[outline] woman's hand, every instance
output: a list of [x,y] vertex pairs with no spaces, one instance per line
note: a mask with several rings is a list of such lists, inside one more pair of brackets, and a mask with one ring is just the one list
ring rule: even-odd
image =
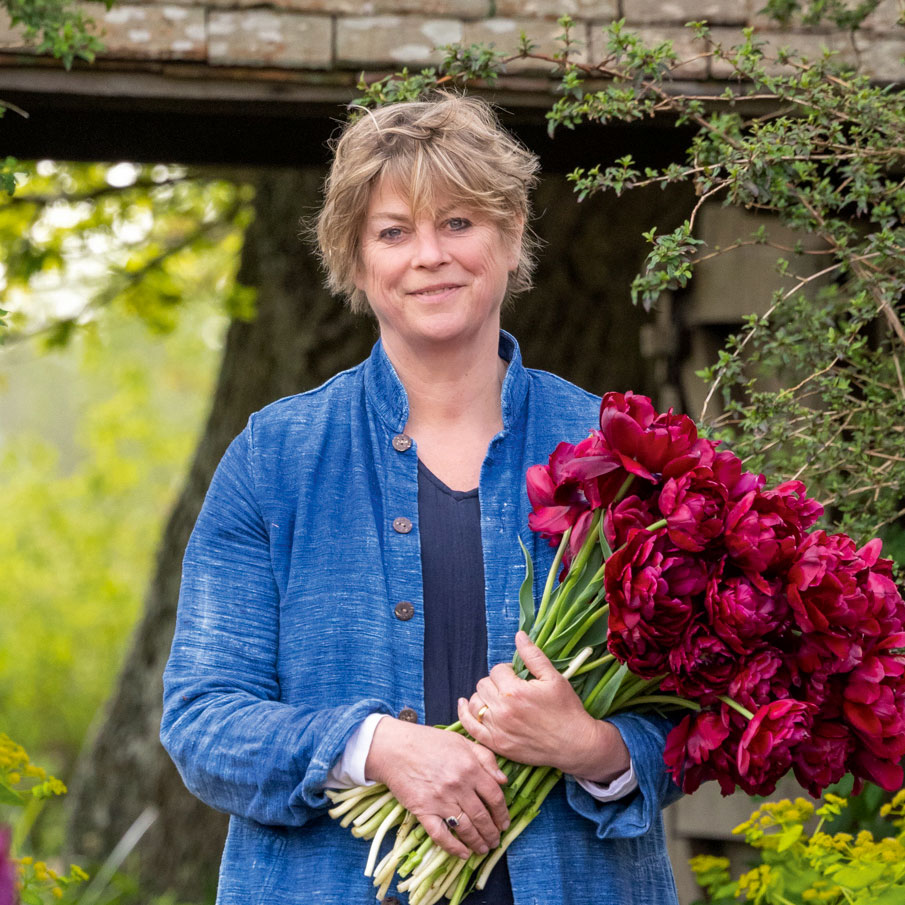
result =
[[[474,852],[485,853],[499,844],[500,832],[509,827],[509,817],[501,785],[507,781],[505,774],[497,768],[495,755],[489,750],[456,733],[386,717],[378,723],[365,765],[366,778],[382,782],[392,791],[399,802],[416,816],[431,838],[447,852],[464,859]],[[453,816],[460,822],[454,834],[444,821]]]
[[571,685],[523,631],[516,634],[516,648],[535,680],[527,681],[519,678],[509,664],[499,664],[492,669],[490,675],[479,681],[470,700],[460,699],[458,713],[464,728],[480,743],[496,753],[521,763],[556,767],[567,773],[595,782],[606,783],[625,772],[630,764],[630,756],[620,733],[612,724],[594,719],[586,711]]

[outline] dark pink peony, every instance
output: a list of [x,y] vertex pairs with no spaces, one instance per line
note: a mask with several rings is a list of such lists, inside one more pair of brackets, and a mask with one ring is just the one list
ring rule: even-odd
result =
[[689,795],[698,789],[702,782],[715,779],[719,782],[724,795],[731,794],[735,789],[736,771],[731,745],[728,741],[730,731],[729,722],[718,712],[705,710],[685,717],[668,735],[664,753],[664,761],[675,782]]
[[847,677],[843,693],[843,712],[847,723],[852,727],[862,746],[878,758],[897,763],[905,756],[905,657],[895,652],[905,646],[905,635],[896,635],[884,640],[866,655],[863,661]]
[[529,515],[529,525],[531,529],[550,539],[551,545],[558,546],[562,536],[590,506],[578,483],[567,479],[562,473],[564,464],[574,455],[575,448],[572,444],[560,443],[551,455],[547,465],[536,465],[529,468],[526,474],[527,491],[533,510]]
[[11,849],[11,832],[8,826],[0,824],[0,905],[15,905],[19,902],[18,889],[18,875],[16,863],[12,858]]
[[690,552],[702,552],[710,542],[722,534],[727,510],[728,494],[726,488],[713,478],[712,472],[708,467],[698,466],[678,478],[671,478],[665,481],[658,499],[658,507],[667,524],[668,536],[677,547]]
[[662,538],[642,529],[631,532],[628,542],[608,559],[604,573],[607,600],[610,606],[608,644],[609,650],[635,673],[646,678],[654,678],[665,671],[669,652],[683,635],[692,617],[691,603],[687,598],[674,596],[664,576],[664,556],[661,550]]
[[787,567],[795,555],[806,528],[810,527],[822,512],[822,506],[804,495],[804,484],[791,480],[770,491],[750,491],[734,504],[727,515],[724,541],[727,552],[736,564],[754,577],[762,573]]
[[705,599],[706,606],[712,620],[713,632],[738,654],[746,654],[767,644],[770,638],[778,635],[790,622],[790,609],[781,585],[778,581],[769,582],[762,577],[757,586],[747,575],[736,575],[712,582]]
[[793,761],[793,749],[807,738],[814,709],[813,705],[790,699],[771,701],[759,708],[745,730],[738,745],[737,760],[740,787],[749,794],[768,795],[775,791],[776,782],[791,768]]
[[[593,507],[606,506],[612,502],[629,477],[639,479],[642,485],[654,485],[665,479],[678,477],[696,466],[711,464],[715,454],[715,442],[697,437],[697,428],[691,419],[668,412],[658,415],[649,398],[629,393],[609,393],[604,396],[600,412],[600,428],[576,446],[575,455],[564,469],[569,479],[581,482],[584,492]],[[648,492],[633,484],[633,492],[645,496]]]
[[724,695],[741,667],[740,658],[719,638],[712,632],[712,628],[702,616],[698,615],[675,646],[669,652],[668,659],[669,673],[662,681],[661,688],[704,703],[713,703],[719,695]]
[[848,759],[854,747],[854,739],[848,727],[837,719],[822,719],[819,714],[814,719],[808,737],[801,742],[794,751],[793,768],[795,775],[799,782],[813,797],[818,798],[828,786],[840,780],[848,770]]
[[788,696],[789,690],[793,684],[793,677],[785,658],[777,649],[767,648],[741,660],[741,666],[729,684],[728,696],[738,703],[749,709],[755,710],[762,705],[772,700]]
[[650,500],[643,500],[633,493],[622,500],[607,507],[603,517],[603,527],[605,536],[612,549],[616,550],[625,543],[632,529],[644,528],[658,520],[659,516],[655,514]]
[[714,460],[710,467],[713,474],[714,480],[725,487],[728,495],[728,499],[734,502],[752,491],[760,491],[765,483],[765,477],[761,474],[744,471],[741,460],[733,453],[727,450],[716,452]]

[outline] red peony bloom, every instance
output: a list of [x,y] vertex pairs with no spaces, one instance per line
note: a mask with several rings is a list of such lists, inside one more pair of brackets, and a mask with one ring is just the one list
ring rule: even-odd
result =
[[674,596],[664,576],[664,556],[660,549],[662,541],[660,536],[643,530],[633,530],[626,544],[610,557],[605,566],[604,581],[610,607],[608,645],[610,651],[636,674],[652,679],[665,671],[670,650],[684,634],[692,616],[691,602],[686,598]]
[[826,787],[840,780],[848,770],[847,761],[854,747],[854,740],[851,732],[845,724],[835,719],[822,719],[817,716],[813,721],[809,735],[794,750],[793,770],[798,781],[814,798],[818,798]]
[[793,761],[793,749],[807,737],[814,709],[813,705],[789,699],[771,701],[759,708],[745,730],[739,743],[737,755],[737,764],[740,777],[739,785],[749,794],[768,795],[775,791],[776,782],[791,768]]
[[720,713],[706,710],[685,717],[668,735],[664,753],[664,761],[675,782],[689,795],[698,789],[702,782],[715,779],[719,782],[724,796],[734,792],[736,770],[727,740],[730,733],[729,723]]
[[843,693],[843,713],[848,724],[852,727],[862,747],[875,757],[897,765],[905,755],[905,657],[894,652],[905,645],[905,635],[896,635],[886,639],[866,655],[862,663],[855,668],[847,678]]
[[572,444],[560,443],[551,455],[548,464],[531,466],[526,473],[527,491],[533,510],[529,515],[529,525],[531,529],[550,539],[552,545],[557,547],[563,535],[590,506],[579,484],[566,478],[563,474],[564,465],[573,457],[575,448]]
[[714,702],[719,695],[724,695],[741,667],[740,658],[719,638],[714,634],[707,620],[699,614],[691,624],[677,645],[670,650],[668,657],[669,673],[662,681],[661,688],[705,704]]
[[651,502],[643,500],[637,495],[633,494],[614,504],[607,507],[603,517],[603,528],[605,536],[612,549],[616,550],[625,543],[632,529],[643,529],[658,519],[653,513]]
[[765,482],[765,477],[761,474],[744,471],[741,460],[734,454],[727,450],[716,452],[711,468],[715,480],[726,488],[729,500],[735,501],[740,499],[751,491],[760,491]]
[[728,496],[726,488],[714,479],[711,469],[700,465],[680,477],[668,479],[662,487],[658,501],[659,510],[666,520],[669,537],[676,546],[690,552],[704,551],[709,542],[720,536],[724,528]]
[[767,702],[787,696],[793,683],[793,678],[786,660],[778,650],[768,648],[742,660],[740,668],[728,686],[728,696],[748,709],[755,710]]
[[[779,634],[790,622],[790,610],[789,605],[778,581],[768,582],[762,578],[757,587],[747,575],[724,578],[711,584],[705,602],[716,635],[738,654],[745,654],[764,646],[770,638]],[[763,591],[765,584],[769,591]]]
[[[697,437],[697,428],[691,419],[668,412],[658,415],[647,397],[632,394],[607,393],[603,399],[600,412],[600,429],[576,446],[575,455],[564,469],[570,479],[581,482],[585,494],[594,508],[609,506],[628,477],[634,476],[649,484],[656,484],[663,478],[674,478],[699,465],[709,465],[714,459],[716,443]],[[645,496],[641,489],[635,488],[635,492]]]
[[18,876],[16,864],[11,855],[11,832],[8,826],[0,824],[0,904],[5,905],[15,905],[19,900],[17,885]]
[[732,559],[739,567],[755,576],[771,570],[784,568],[792,561],[805,530],[818,518],[822,511],[821,505],[804,496],[804,484],[791,480],[770,491],[750,491],[731,508],[726,521],[725,546]]

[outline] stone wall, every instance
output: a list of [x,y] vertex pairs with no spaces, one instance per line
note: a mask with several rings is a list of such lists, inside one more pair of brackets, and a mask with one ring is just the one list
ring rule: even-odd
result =
[[[683,23],[706,18],[713,26],[715,38],[732,43],[745,25],[753,25],[769,46],[787,45],[813,56],[825,45],[847,58],[859,57],[866,70],[880,82],[905,79],[905,29],[896,22],[905,5],[902,0],[885,0],[854,39],[826,29],[783,30],[757,12],[765,0],[268,0],[121,0],[109,11],[100,3],[84,3],[106,45],[101,62],[118,62],[122,70],[150,64],[191,66],[193,75],[220,77],[230,69],[237,78],[257,80],[295,75],[300,79],[314,82],[326,72],[347,74],[351,83],[361,70],[378,71],[427,65],[438,60],[436,46],[454,42],[493,42],[501,51],[515,47],[522,30],[545,52],[553,50],[560,29],[555,19],[566,11],[576,20],[575,38],[583,44],[585,55],[597,59],[603,54],[603,25],[623,16],[628,26],[650,39],[673,39],[682,57],[698,51]],[[0,23],[0,66],[28,66],[28,50],[19,31],[10,29],[8,21]],[[687,80],[721,79],[728,73],[704,57],[676,73]],[[516,63],[511,71],[524,73],[525,63]]]

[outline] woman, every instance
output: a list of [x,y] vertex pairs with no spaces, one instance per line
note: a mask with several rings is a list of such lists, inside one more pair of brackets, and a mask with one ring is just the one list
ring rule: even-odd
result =
[[[499,328],[503,300],[530,285],[532,256],[528,194],[535,181],[536,159],[500,128],[486,104],[442,95],[434,100],[379,108],[347,128],[337,145],[317,234],[330,286],[376,318],[381,337],[367,361],[308,393],[283,399],[255,414],[220,463],[186,553],[176,636],[166,674],[162,739],[194,794],[232,816],[220,877],[219,903],[366,903],[374,890],[362,873],[367,847],[326,816],[325,788],[382,780],[443,848],[460,856],[494,847],[508,822],[494,754],[562,768],[568,778],[510,850],[478,903],[672,903],[676,895],[664,846],[660,809],[675,794],[661,762],[668,722],[631,713],[596,722],[585,713],[570,686],[523,634],[516,643],[537,681],[520,681],[505,664],[511,659],[523,565],[517,537],[527,542],[542,577],[551,563],[551,550],[527,529],[526,468],[545,459],[559,440],[579,440],[596,420],[599,399],[552,375],[523,368],[516,342]],[[480,744],[431,727],[460,717]]]

